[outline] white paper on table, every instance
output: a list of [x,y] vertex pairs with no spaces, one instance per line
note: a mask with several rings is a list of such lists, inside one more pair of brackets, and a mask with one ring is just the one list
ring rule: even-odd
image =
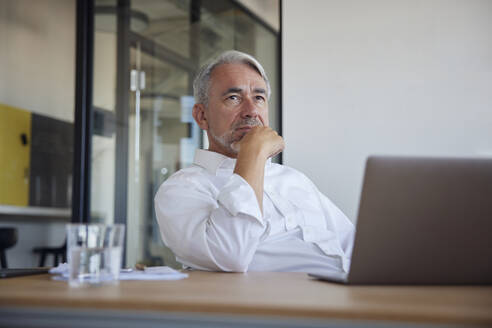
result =
[[[166,266],[158,266],[154,267],[148,267],[143,270],[123,269],[120,272],[119,276],[119,280],[178,280],[183,279],[188,277],[188,274],[180,272],[176,270]],[[67,263],[63,263],[58,266],[49,270],[50,273],[59,275],[52,278],[55,280],[68,280],[69,272],[69,268]]]
[[119,280],[178,280],[183,279],[188,277],[188,274],[180,273],[180,272],[169,274],[171,273],[163,274],[157,274],[147,273],[142,271],[138,272],[139,271],[135,271],[131,272],[128,272],[120,273]]
[[120,280],[177,280],[187,278],[189,274],[182,273],[169,267],[165,266],[156,266],[154,267],[147,267],[142,271],[137,270],[133,270],[129,272],[124,271],[120,273]]

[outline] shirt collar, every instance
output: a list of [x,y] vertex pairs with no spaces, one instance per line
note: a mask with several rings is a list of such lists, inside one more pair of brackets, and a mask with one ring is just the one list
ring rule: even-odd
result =
[[[219,153],[207,150],[201,149],[197,149],[195,153],[194,160],[193,164],[200,166],[204,168],[211,173],[215,175],[219,168],[225,169],[229,169],[233,170],[236,163],[236,159],[228,157]],[[271,158],[269,158],[266,163],[268,167],[271,163]]]

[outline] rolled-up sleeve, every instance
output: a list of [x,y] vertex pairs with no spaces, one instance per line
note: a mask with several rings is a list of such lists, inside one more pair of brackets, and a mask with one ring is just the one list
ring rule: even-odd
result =
[[209,182],[198,176],[181,175],[179,174],[168,179],[159,189],[155,197],[155,208],[162,238],[164,242],[174,253],[178,261],[186,265],[203,270],[243,272],[247,270],[260,241],[267,228],[262,216],[254,191],[248,183],[239,175],[233,174],[219,191]]

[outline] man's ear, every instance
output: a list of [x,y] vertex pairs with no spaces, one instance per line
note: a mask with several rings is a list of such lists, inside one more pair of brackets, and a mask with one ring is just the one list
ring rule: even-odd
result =
[[195,104],[193,107],[192,115],[195,120],[200,128],[204,130],[208,130],[209,127],[205,112],[205,106],[202,104]]

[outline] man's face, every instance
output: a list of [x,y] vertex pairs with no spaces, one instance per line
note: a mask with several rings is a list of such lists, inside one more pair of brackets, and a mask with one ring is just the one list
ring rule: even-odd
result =
[[255,126],[268,126],[268,109],[267,90],[266,83],[258,72],[246,64],[235,63],[233,64],[223,64],[217,67],[212,71],[209,90],[209,101],[207,109],[204,110],[208,126],[209,150],[223,154],[230,157],[236,157],[238,151],[237,144],[250,129]]

